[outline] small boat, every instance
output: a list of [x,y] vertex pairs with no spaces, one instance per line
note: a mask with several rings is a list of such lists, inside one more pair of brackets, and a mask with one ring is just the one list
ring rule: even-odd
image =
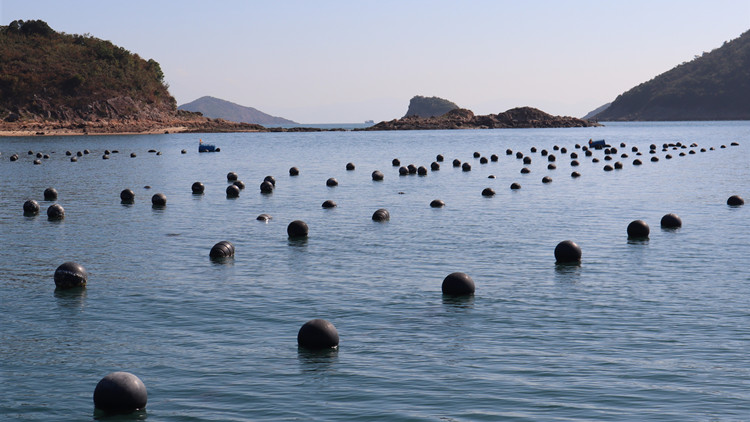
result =
[[220,152],[220,148],[218,148],[214,145],[210,144],[203,144],[202,140],[203,139],[199,140],[199,150],[198,148],[199,153],[202,152]]
[[597,140],[595,141],[591,139],[588,142],[589,147],[597,149],[599,149],[603,148],[607,146],[605,140]]

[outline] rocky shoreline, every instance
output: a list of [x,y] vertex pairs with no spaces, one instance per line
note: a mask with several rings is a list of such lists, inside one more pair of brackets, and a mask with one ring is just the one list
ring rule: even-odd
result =
[[476,115],[469,109],[454,109],[440,116],[426,118],[415,116],[410,116],[379,123],[370,127],[356,130],[370,131],[387,130],[424,130],[447,129],[484,129],[507,128],[564,128],[602,126],[595,122],[567,116],[554,116],[532,107],[522,107],[511,109],[499,114]]

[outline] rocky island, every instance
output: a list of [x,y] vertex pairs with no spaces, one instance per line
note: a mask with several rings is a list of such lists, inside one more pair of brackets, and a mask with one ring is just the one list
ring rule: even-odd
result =
[[419,130],[442,129],[484,129],[507,128],[560,128],[600,126],[594,122],[573,117],[554,116],[532,107],[520,107],[511,109],[501,113],[485,115],[475,115],[471,110],[458,108],[451,110],[441,116],[435,117],[406,116],[402,118],[389,121],[384,121],[370,127],[356,130]]

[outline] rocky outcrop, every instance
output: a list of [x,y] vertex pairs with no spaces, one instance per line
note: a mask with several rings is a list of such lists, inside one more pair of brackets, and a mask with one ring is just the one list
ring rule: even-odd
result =
[[403,117],[410,117],[415,116],[424,118],[441,116],[450,111],[459,108],[459,106],[448,100],[437,97],[414,96],[410,101],[406,115]]
[[557,128],[598,126],[597,123],[573,117],[553,116],[535,108],[528,107],[512,108],[502,113],[476,116],[470,109],[454,109],[438,117],[422,118],[415,116],[406,117],[389,121],[384,121],[370,127],[357,130],[419,130],[442,129],[482,129],[505,128]]

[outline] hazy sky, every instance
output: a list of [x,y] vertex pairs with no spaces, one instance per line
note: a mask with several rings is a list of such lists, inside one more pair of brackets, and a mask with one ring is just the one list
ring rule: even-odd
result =
[[93,35],[160,63],[179,105],[208,94],[303,123],[336,123],[389,120],[403,116],[413,95],[440,96],[480,114],[497,113],[518,106],[534,106],[552,114],[581,116],[632,87],[741,35],[750,28],[750,0],[506,1],[299,1],[33,0],[0,0],[0,24],[5,25],[16,19],[42,19],[59,32]]

